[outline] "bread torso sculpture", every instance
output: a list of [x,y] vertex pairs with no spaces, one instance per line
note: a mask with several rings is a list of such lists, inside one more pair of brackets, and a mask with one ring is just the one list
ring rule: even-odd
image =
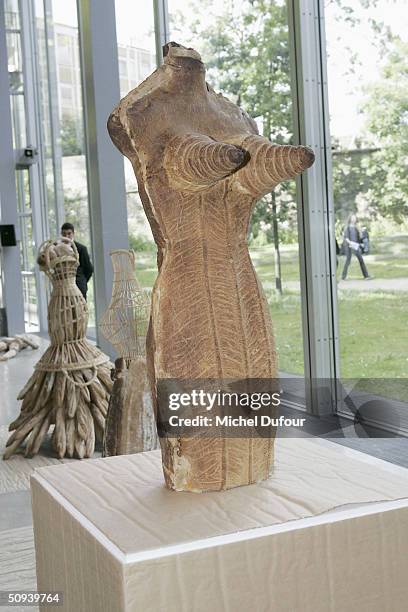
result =
[[[267,303],[249,256],[247,236],[251,213],[257,200],[283,180],[294,177],[313,163],[314,153],[306,147],[276,146],[257,134],[256,124],[239,108],[206,85],[204,65],[196,51],[171,43],[165,47],[165,63],[137,88],[129,93],[111,114],[108,127],[113,142],[133,164],[143,205],[158,247],[159,275],[153,291],[150,333],[148,340],[149,375],[153,383],[162,378],[189,379],[273,378],[277,376],[277,363],[271,322]],[[268,477],[272,459],[272,440],[191,440],[184,438],[161,440],[166,485],[179,490],[217,490],[257,481]]]

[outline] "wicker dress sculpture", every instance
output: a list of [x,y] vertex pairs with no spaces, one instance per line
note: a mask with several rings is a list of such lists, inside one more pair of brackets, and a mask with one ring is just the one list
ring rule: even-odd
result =
[[[159,379],[274,379],[277,375],[277,360],[268,305],[250,259],[247,242],[248,227],[255,202],[283,181],[294,177],[313,164],[314,156],[312,149],[300,146],[278,146],[259,136],[255,122],[239,108],[212,90],[205,80],[205,69],[198,52],[170,42],[164,49],[164,63],[137,88],[130,92],[113,111],[108,122],[108,130],[115,145],[132,163],[138,182],[140,196],[158,248],[159,275],[153,290],[151,320],[147,345],[148,369],[154,395]],[[222,436],[210,439],[184,436],[160,439],[166,485],[171,489],[197,491],[226,489],[268,478],[273,462],[273,439],[256,438],[230,439]],[[157,410],[157,394],[153,400]]]
[[135,276],[135,255],[133,251],[115,250],[110,253],[114,274],[111,302],[100,323],[100,329],[105,338],[111,342],[120,357],[115,361],[114,382],[107,415],[104,442],[104,456],[127,454],[150,450],[157,448],[157,437],[150,390],[147,379],[145,350],[150,308],[150,297],[149,292],[142,290]]
[[36,454],[51,425],[55,424],[52,439],[53,448],[60,459],[65,456],[81,458],[93,456],[96,436],[102,440],[105,420],[112,383],[110,375],[111,365],[108,357],[86,339],[88,315],[87,304],[76,284],[76,271],[79,263],[77,250],[74,243],[65,239],[58,242],[46,241],[40,248],[38,262],[52,282],[52,292],[48,309],[48,327],[51,343],[35,367],[34,373],[18,396],[23,401],[20,415],[9,427],[10,431],[14,430],[7,443],[4,458],[9,458],[28,437],[24,453],[27,458]]

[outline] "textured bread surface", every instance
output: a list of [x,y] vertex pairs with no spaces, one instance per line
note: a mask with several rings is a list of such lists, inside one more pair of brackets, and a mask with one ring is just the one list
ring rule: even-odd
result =
[[[267,302],[249,256],[247,237],[251,214],[256,201],[269,192],[280,182],[294,177],[313,163],[314,155],[310,148],[274,145],[258,134],[255,122],[238,107],[210,88],[205,81],[205,70],[197,52],[170,42],[166,47],[164,64],[119,103],[109,118],[108,129],[115,146],[131,161],[137,178],[141,199],[157,245],[159,274],[153,290],[151,316],[147,345],[148,367],[154,403],[156,399],[156,384],[158,379],[220,379],[277,378],[277,359],[271,321]],[[273,460],[273,439],[229,439],[221,436],[217,438],[162,438],[161,442],[164,476],[169,489],[197,491],[226,489],[268,478]]]

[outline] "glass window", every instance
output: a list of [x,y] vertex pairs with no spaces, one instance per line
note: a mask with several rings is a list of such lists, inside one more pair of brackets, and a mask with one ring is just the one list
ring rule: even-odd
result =
[[[290,82],[288,20],[286,2],[279,0],[268,2],[244,0],[232,3],[217,1],[199,3],[192,0],[169,0],[170,26],[170,39],[196,49],[207,66],[207,79],[212,86],[249,113],[257,123],[260,134],[279,144],[290,144],[292,140],[292,106]],[[278,186],[274,193],[266,196],[258,203],[252,215],[249,237],[250,254],[269,303],[276,338],[280,370],[293,375],[302,375],[304,370],[302,331],[296,196],[296,182],[292,181]]]
[[5,11],[5,25],[7,30],[20,30],[20,22],[19,7],[18,0],[6,0],[4,9]]
[[[62,198],[62,189],[58,189],[58,172],[54,172],[54,167],[53,128],[51,118],[53,110],[51,104],[58,103],[56,88],[54,95],[51,92],[51,85],[52,81],[48,77],[49,49],[48,50],[45,26],[44,5],[43,0],[35,0],[35,16],[37,49],[39,84],[39,113],[40,127],[42,139],[42,155],[44,167],[45,191],[45,201],[44,203],[50,236],[57,236],[58,232],[57,225],[59,221],[58,214],[59,199]],[[51,60],[56,53],[53,45],[51,54]]]
[[127,76],[127,64],[126,60],[119,60],[119,75],[122,77]]
[[60,88],[62,103],[70,109],[73,104],[73,92],[71,87],[67,87],[61,85]]
[[26,146],[26,124],[24,92],[15,93],[11,90],[11,109],[12,115],[13,137],[13,147],[16,149],[20,149]]
[[57,34],[56,40],[57,44],[58,63],[61,65],[66,64],[64,65],[69,65],[71,62],[71,41],[70,37],[64,34]]
[[126,91],[129,89],[129,85],[128,80],[127,78],[121,78],[120,81],[120,87],[121,91]]
[[[115,0],[116,24],[118,47],[120,83],[120,93],[122,98],[132,89],[138,86],[156,67],[153,2],[135,3],[131,0]],[[130,247],[137,251],[137,261],[138,279],[144,287],[152,287],[157,272],[155,248],[149,224],[146,219],[138,193],[138,188],[133,169],[128,159],[124,157]]]
[[[62,222],[67,221],[74,223],[76,240],[91,249],[91,244],[84,133],[77,8],[76,0],[43,2],[43,0],[35,0],[38,68],[40,78],[41,130],[43,143],[46,196],[51,236],[58,236]],[[89,327],[94,326],[93,280],[88,285],[88,302],[90,313]]]
[[23,92],[23,83],[22,60],[21,53],[20,32],[14,31],[6,34],[8,54],[8,67],[10,91],[14,94]]
[[71,68],[69,67],[64,66],[60,66],[59,69],[59,79],[61,83],[65,83],[70,84],[73,82],[73,72]]
[[338,283],[341,371],[343,378],[395,378],[408,376],[408,329],[405,323],[408,299],[408,177],[406,170],[408,131],[407,110],[408,88],[407,58],[408,54],[408,14],[405,0],[379,0],[375,2],[359,2],[343,4],[331,2],[326,7],[330,117],[333,158],[333,176],[337,242],[341,250],[338,260]]
[[[18,220],[20,235],[19,247],[21,272],[23,279],[24,318],[26,331],[38,331],[39,327],[37,296],[38,289],[35,276],[35,264],[36,246],[33,233],[33,214],[31,208],[31,189],[29,171],[25,169],[19,169],[15,171]],[[20,156],[22,149],[26,147],[28,138],[26,118],[26,105],[23,72],[25,67],[22,52],[22,34],[20,28],[20,22],[19,3],[13,0],[6,0],[5,5],[7,54],[8,54],[9,88],[12,118],[13,146]]]
[[[52,0],[53,22],[56,45],[56,59],[59,76],[63,69],[73,76],[69,87],[58,78],[57,85],[61,102],[59,113],[62,177],[62,187],[63,191],[65,220],[73,223],[75,227],[75,237],[77,241],[86,245],[91,252],[90,220],[89,215],[86,160],[83,140],[84,136],[82,94],[80,75],[80,63],[77,7],[76,0],[66,0],[62,3],[57,0]],[[88,303],[90,311],[89,327],[94,326],[93,282],[88,283]]]

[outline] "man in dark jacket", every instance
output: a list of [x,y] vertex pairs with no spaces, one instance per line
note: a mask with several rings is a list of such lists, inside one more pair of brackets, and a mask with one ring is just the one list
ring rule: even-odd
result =
[[66,222],[61,226],[61,236],[73,240],[77,248],[79,257],[79,265],[77,269],[76,279],[76,283],[82,294],[86,301],[87,288],[87,284],[93,273],[93,266],[90,259],[88,251],[86,246],[81,244],[74,240],[75,230],[73,224]]
[[342,274],[342,280],[346,280],[348,270],[351,260],[352,254],[354,254],[358,260],[360,265],[361,271],[365,280],[373,279],[369,274],[361,252],[361,238],[359,230],[357,226],[357,218],[355,214],[351,214],[348,219],[347,224],[344,230],[344,247],[346,258]]

